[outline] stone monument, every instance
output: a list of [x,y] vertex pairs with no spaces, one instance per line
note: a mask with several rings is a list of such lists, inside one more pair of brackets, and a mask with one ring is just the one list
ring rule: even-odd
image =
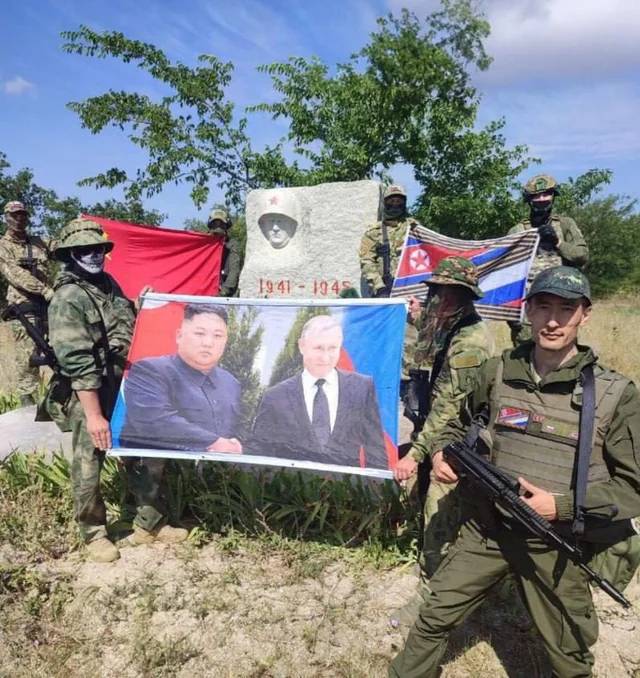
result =
[[286,297],[309,298],[336,298],[342,289],[350,286],[360,291],[359,247],[362,236],[367,227],[379,219],[380,199],[380,183],[369,180],[353,182],[337,182],[308,187],[302,187],[252,190],[247,196],[246,207],[247,241],[245,261],[239,284],[240,296],[246,298],[269,298]]

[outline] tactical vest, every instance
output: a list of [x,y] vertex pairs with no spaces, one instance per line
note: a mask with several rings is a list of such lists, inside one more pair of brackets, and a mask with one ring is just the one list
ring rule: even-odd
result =
[[[574,468],[577,451],[580,411],[582,399],[582,387],[578,379],[571,394],[544,392],[529,382],[504,383],[503,378],[504,358],[499,361],[491,401],[491,416],[490,427],[493,443],[492,457],[495,465],[514,477],[522,476],[534,484],[551,492],[565,494],[574,487]],[[595,364],[594,369],[596,405],[593,445],[589,468],[588,482],[606,481],[611,478],[603,457],[603,443],[621,395],[630,380]]]

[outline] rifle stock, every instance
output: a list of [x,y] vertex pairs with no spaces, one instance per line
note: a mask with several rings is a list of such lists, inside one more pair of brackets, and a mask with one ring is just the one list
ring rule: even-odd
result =
[[465,442],[453,442],[443,449],[444,458],[460,476],[475,479],[492,501],[503,509],[515,520],[535,536],[552,548],[564,554],[607,594],[626,609],[631,607],[629,600],[610,582],[599,575],[582,560],[583,556],[582,551],[577,545],[567,541],[555,530],[552,524],[526,504],[518,493],[519,487],[518,482],[502,472],[487,460],[475,452],[471,446]]

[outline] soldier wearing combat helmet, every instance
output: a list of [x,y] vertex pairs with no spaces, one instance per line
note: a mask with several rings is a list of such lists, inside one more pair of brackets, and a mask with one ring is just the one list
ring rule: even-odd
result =
[[[478,272],[473,263],[463,257],[453,256],[441,260],[427,282],[429,292],[423,308],[416,313],[415,324],[418,336],[409,373],[410,377],[408,408],[418,410],[417,429],[411,449],[398,463],[394,471],[397,480],[407,480],[419,470],[428,471],[431,456],[436,450],[434,444],[450,422],[458,419],[464,398],[474,389],[479,369],[492,353],[492,339],[486,324],[475,311],[474,302],[483,296],[478,284]],[[424,529],[423,548],[420,559],[420,582],[419,595],[406,606],[392,615],[391,621],[393,625],[412,623],[424,596],[428,590],[427,584],[453,541],[460,525],[460,508],[456,493],[451,491],[454,486],[441,483],[430,477],[424,509]]]
[[[543,271],[532,282],[525,304],[533,339],[484,362],[459,418],[449,423],[434,444],[432,475],[442,483],[458,483],[458,476],[442,452],[448,443],[465,439],[472,420],[479,418],[488,425],[477,452],[487,454],[495,467],[518,482],[522,499],[531,511],[548,520],[558,533],[579,544],[583,560],[603,575],[598,559],[604,553],[618,553],[616,560],[625,560],[636,539],[631,520],[640,513],[640,395],[631,380],[602,366],[591,348],[578,342],[578,333],[591,316],[591,295],[588,280],[580,270],[560,265]],[[577,564],[522,527],[467,478],[461,478],[457,491],[464,504],[464,518],[453,546],[429,583],[431,592],[419,610],[403,651],[393,661],[388,674],[394,678],[433,678],[439,674],[449,635],[508,575],[514,578],[546,650],[554,676],[592,676],[594,658],[590,648],[598,638],[598,621],[587,578]],[[630,578],[636,563],[606,573],[615,587],[623,588]]]
[[407,216],[407,197],[404,188],[396,183],[385,188],[383,196],[383,209],[382,220],[367,228],[362,238],[360,248],[360,263],[364,296],[371,296],[380,297],[389,296],[408,225],[419,224],[416,220]]
[[218,296],[227,297],[231,297],[237,294],[238,283],[241,270],[241,247],[237,238],[230,236],[229,231],[232,225],[228,213],[222,209],[213,209],[210,214],[207,223],[210,234],[222,237],[224,241],[220,277],[220,283]]
[[[100,492],[100,472],[104,459],[104,451],[111,446],[110,418],[122,376],[131,340],[135,316],[133,304],[125,297],[116,281],[104,271],[105,258],[114,246],[97,222],[86,219],[74,219],[61,230],[54,254],[64,265],[56,279],[48,311],[50,339],[60,370],[52,379],[46,401],[48,412],[61,429],[73,432],[72,485],[75,517],[91,559],[102,562],[114,561],[119,557],[118,548],[107,538],[105,505]],[[131,540],[133,544],[154,541],[180,541],[186,538],[186,531],[166,526],[166,511],[161,500],[162,460],[146,458],[128,467],[130,487],[136,497],[137,513]]]
[[[523,197],[530,209],[529,219],[522,221],[510,229],[509,233],[515,233],[535,227],[540,235],[539,245],[529,273],[528,284],[544,269],[564,264],[578,268],[584,267],[588,258],[588,249],[584,238],[573,218],[553,214],[553,204],[558,191],[557,181],[551,175],[539,174],[530,179],[523,185]],[[528,327],[518,322],[510,322],[512,338],[514,346],[530,337]]]
[[[27,232],[29,214],[23,203],[18,201],[9,201],[4,207],[4,218],[7,228],[5,235],[0,240],[0,273],[8,282],[7,303],[18,305],[30,323],[39,328],[41,334],[46,334],[45,321],[47,303],[53,294],[49,281],[49,249],[43,240]],[[11,320],[10,324],[16,347],[17,392],[22,406],[34,404],[39,382],[39,370],[32,357],[34,346],[22,325],[16,320]]]

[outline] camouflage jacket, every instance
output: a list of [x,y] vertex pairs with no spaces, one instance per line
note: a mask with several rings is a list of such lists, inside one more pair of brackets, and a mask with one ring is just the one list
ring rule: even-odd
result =
[[[113,366],[117,378],[121,376],[130,345],[135,319],[133,305],[123,294],[115,280],[104,273],[104,284],[99,287],[64,269],[57,277],[54,286],[55,291],[48,310],[49,328],[49,337],[63,375],[70,378],[72,390],[96,390],[100,388],[107,374],[106,365],[107,359]],[[108,343],[108,357],[105,353],[102,330],[102,321],[106,330]]]
[[[586,265],[588,258],[588,249],[585,239],[574,220],[569,217],[553,215],[551,219],[551,223],[558,237],[558,243],[553,250],[545,250],[539,246],[530,270],[528,278],[529,284],[542,270],[559,265],[568,265],[581,269]],[[521,232],[533,228],[528,219],[520,222],[509,230],[509,234]]]
[[[383,257],[378,254],[377,247],[383,243],[382,222],[378,222],[366,229],[361,241],[359,253],[361,273],[363,279],[369,288],[372,296],[385,287],[382,277],[384,266]],[[406,218],[402,221],[390,220],[385,221],[390,249],[390,274],[394,278],[404,242],[408,225],[419,224],[414,218]]]
[[[48,284],[49,270],[49,251],[43,240],[36,236],[27,235],[25,240],[18,240],[14,238],[7,232],[0,240],[0,273],[8,282],[7,303],[19,303],[36,300],[42,297],[47,301],[51,299],[54,290]],[[29,257],[29,245],[31,245],[31,257],[34,261],[34,273],[20,265],[19,261]]]
[[223,296],[228,297],[236,295],[241,269],[241,251],[240,242],[235,238],[229,238],[224,245],[220,283],[219,296]]
[[433,387],[430,410],[423,426],[409,453],[414,460],[420,462],[439,449],[435,444],[448,424],[460,416],[460,410],[466,398],[475,388],[480,368],[493,353],[493,341],[487,325],[483,320],[459,329],[451,340],[443,366]]

